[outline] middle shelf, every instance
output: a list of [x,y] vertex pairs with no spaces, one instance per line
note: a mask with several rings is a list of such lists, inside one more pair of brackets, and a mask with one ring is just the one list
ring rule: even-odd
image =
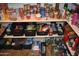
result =
[[42,38],[53,37],[64,37],[64,35],[58,36],[60,35],[55,34],[57,35],[48,36],[50,35],[40,36],[35,35],[37,36],[24,36],[26,35],[21,36],[17,36],[9,35],[10,36],[6,35],[5,34],[4,38]]

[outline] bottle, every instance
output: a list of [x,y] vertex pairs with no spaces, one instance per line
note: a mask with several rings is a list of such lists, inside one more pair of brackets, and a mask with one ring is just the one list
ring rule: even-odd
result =
[[42,18],[45,17],[45,8],[43,7],[40,8],[40,13]]
[[68,3],[65,3],[64,6],[62,17],[64,19],[66,19],[68,15],[67,14],[68,10],[69,11]]
[[12,26],[11,25],[13,24],[9,24],[7,29],[6,30],[6,34],[8,35],[12,35],[12,31],[11,28]]
[[34,41],[32,47],[33,55],[36,56],[40,56],[40,48],[38,43],[36,42],[38,41]]
[[57,24],[58,34],[59,35],[64,35],[63,28],[62,24]]
[[49,36],[52,36],[53,34],[53,30],[51,26],[49,29]]
[[61,15],[59,7],[59,3],[56,3],[55,8],[53,10],[55,20],[56,19],[60,19],[61,17]]
[[51,56],[52,54],[52,42],[50,38],[47,38],[45,42],[46,42],[46,56]]
[[0,9],[0,20],[2,20],[2,9]]
[[50,18],[54,18],[54,13],[53,10],[54,12],[54,7],[51,7],[50,10]]
[[67,12],[69,8],[68,7],[68,3],[66,3],[64,4],[64,8]]
[[46,54],[45,42],[41,42],[41,55],[43,56],[47,55]]
[[53,34],[57,34],[57,29],[56,22],[52,22],[51,25],[53,30]]
[[10,16],[8,11],[10,10],[8,9],[3,9],[3,19],[5,20],[9,20],[9,18]]
[[24,9],[23,8],[19,8],[19,15],[21,19],[24,19]]
[[37,3],[37,8],[39,13],[40,12],[41,4],[42,3]]
[[16,9],[10,9],[9,11],[10,15],[9,13],[10,17],[9,16],[10,20],[14,20],[13,21],[17,20],[17,14]]
[[26,19],[29,20],[31,17],[31,12],[30,14],[31,6],[30,4],[26,4],[25,6],[24,4],[24,14]]

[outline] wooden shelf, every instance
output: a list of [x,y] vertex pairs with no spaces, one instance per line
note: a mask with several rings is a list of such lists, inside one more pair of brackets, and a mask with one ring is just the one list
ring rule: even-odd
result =
[[9,35],[10,36],[5,35],[4,38],[42,38],[53,37],[64,37],[64,35],[60,35],[60,36],[56,34],[56,35],[51,36],[47,35],[43,36],[36,36],[38,35],[34,36],[24,36],[26,35],[21,36],[17,36]]
[[79,28],[76,26],[71,24],[71,22],[68,22],[67,20],[67,22],[75,32],[78,36],[79,38]]
[[54,22],[58,21],[56,22],[63,21],[67,21],[64,19],[56,19],[44,20],[33,20],[29,19],[31,20],[18,20],[14,21],[10,20],[0,20],[0,22],[6,23],[6,22],[10,23],[8,22]]

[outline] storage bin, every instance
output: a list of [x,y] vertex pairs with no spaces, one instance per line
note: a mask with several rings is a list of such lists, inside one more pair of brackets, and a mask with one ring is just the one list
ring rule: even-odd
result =
[[35,36],[36,34],[36,23],[27,23],[25,29],[25,36]]
[[49,25],[47,24],[42,23],[37,25],[38,26],[37,31],[37,35],[48,35],[49,31]]
[[14,23],[12,27],[13,27],[12,30],[13,35],[16,36],[22,36],[24,33],[24,27],[23,23],[16,23],[18,24]]

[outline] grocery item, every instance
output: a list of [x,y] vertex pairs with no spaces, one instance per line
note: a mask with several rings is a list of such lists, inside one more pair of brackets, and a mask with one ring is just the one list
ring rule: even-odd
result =
[[5,39],[5,43],[4,44],[3,49],[11,49],[13,47],[11,45],[12,39]]
[[33,38],[27,38],[22,45],[24,49],[31,49],[32,48]]
[[25,27],[25,35],[28,36],[35,36],[36,32],[36,23],[27,23]]
[[17,20],[17,14],[16,9],[10,9],[8,10],[9,16],[9,20],[15,20],[13,21]]
[[53,10],[55,20],[56,19],[60,19],[61,17],[61,15],[59,7],[59,3],[56,3],[55,8]]
[[57,27],[58,35],[64,35],[64,29],[63,31],[64,24],[63,26],[60,22],[60,24],[57,24]]
[[45,42],[41,42],[41,55],[44,56],[46,55],[46,43]]
[[41,55],[40,52],[41,52],[40,49],[40,44],[39,43],[41,42],[37,41],[34,41],[32,47],[33,55],[36,56],[40,56]]
[[21,19],[24,19],[24,9],[23,8],[19,8],[19,15]]
[[12,32],[14,36],[22,36],[24,33],[24,28],[22,23],[13,23],[12,28],[13,26]]
[[41,17],[45,17],[45,8],[43,7],[41,7],[39,13],[40,11]]
[[57,34],[57,29],[56,22],[52,22],[50,25],[53,31],[53,34]]
[[12,35],[12,30],[10,29],[12,29],[11,25],[13,24],[9,24],[7,27],[6,32],[7,35]]
[[48,35],[49,25],[48,24],[40,23],[42,24],[37,24],[38,28],[37,29],[37,35]]
[[47,38],[45,42],[46,42],[46,56],[51,56],[52,54],[52,42],[50,38]]

